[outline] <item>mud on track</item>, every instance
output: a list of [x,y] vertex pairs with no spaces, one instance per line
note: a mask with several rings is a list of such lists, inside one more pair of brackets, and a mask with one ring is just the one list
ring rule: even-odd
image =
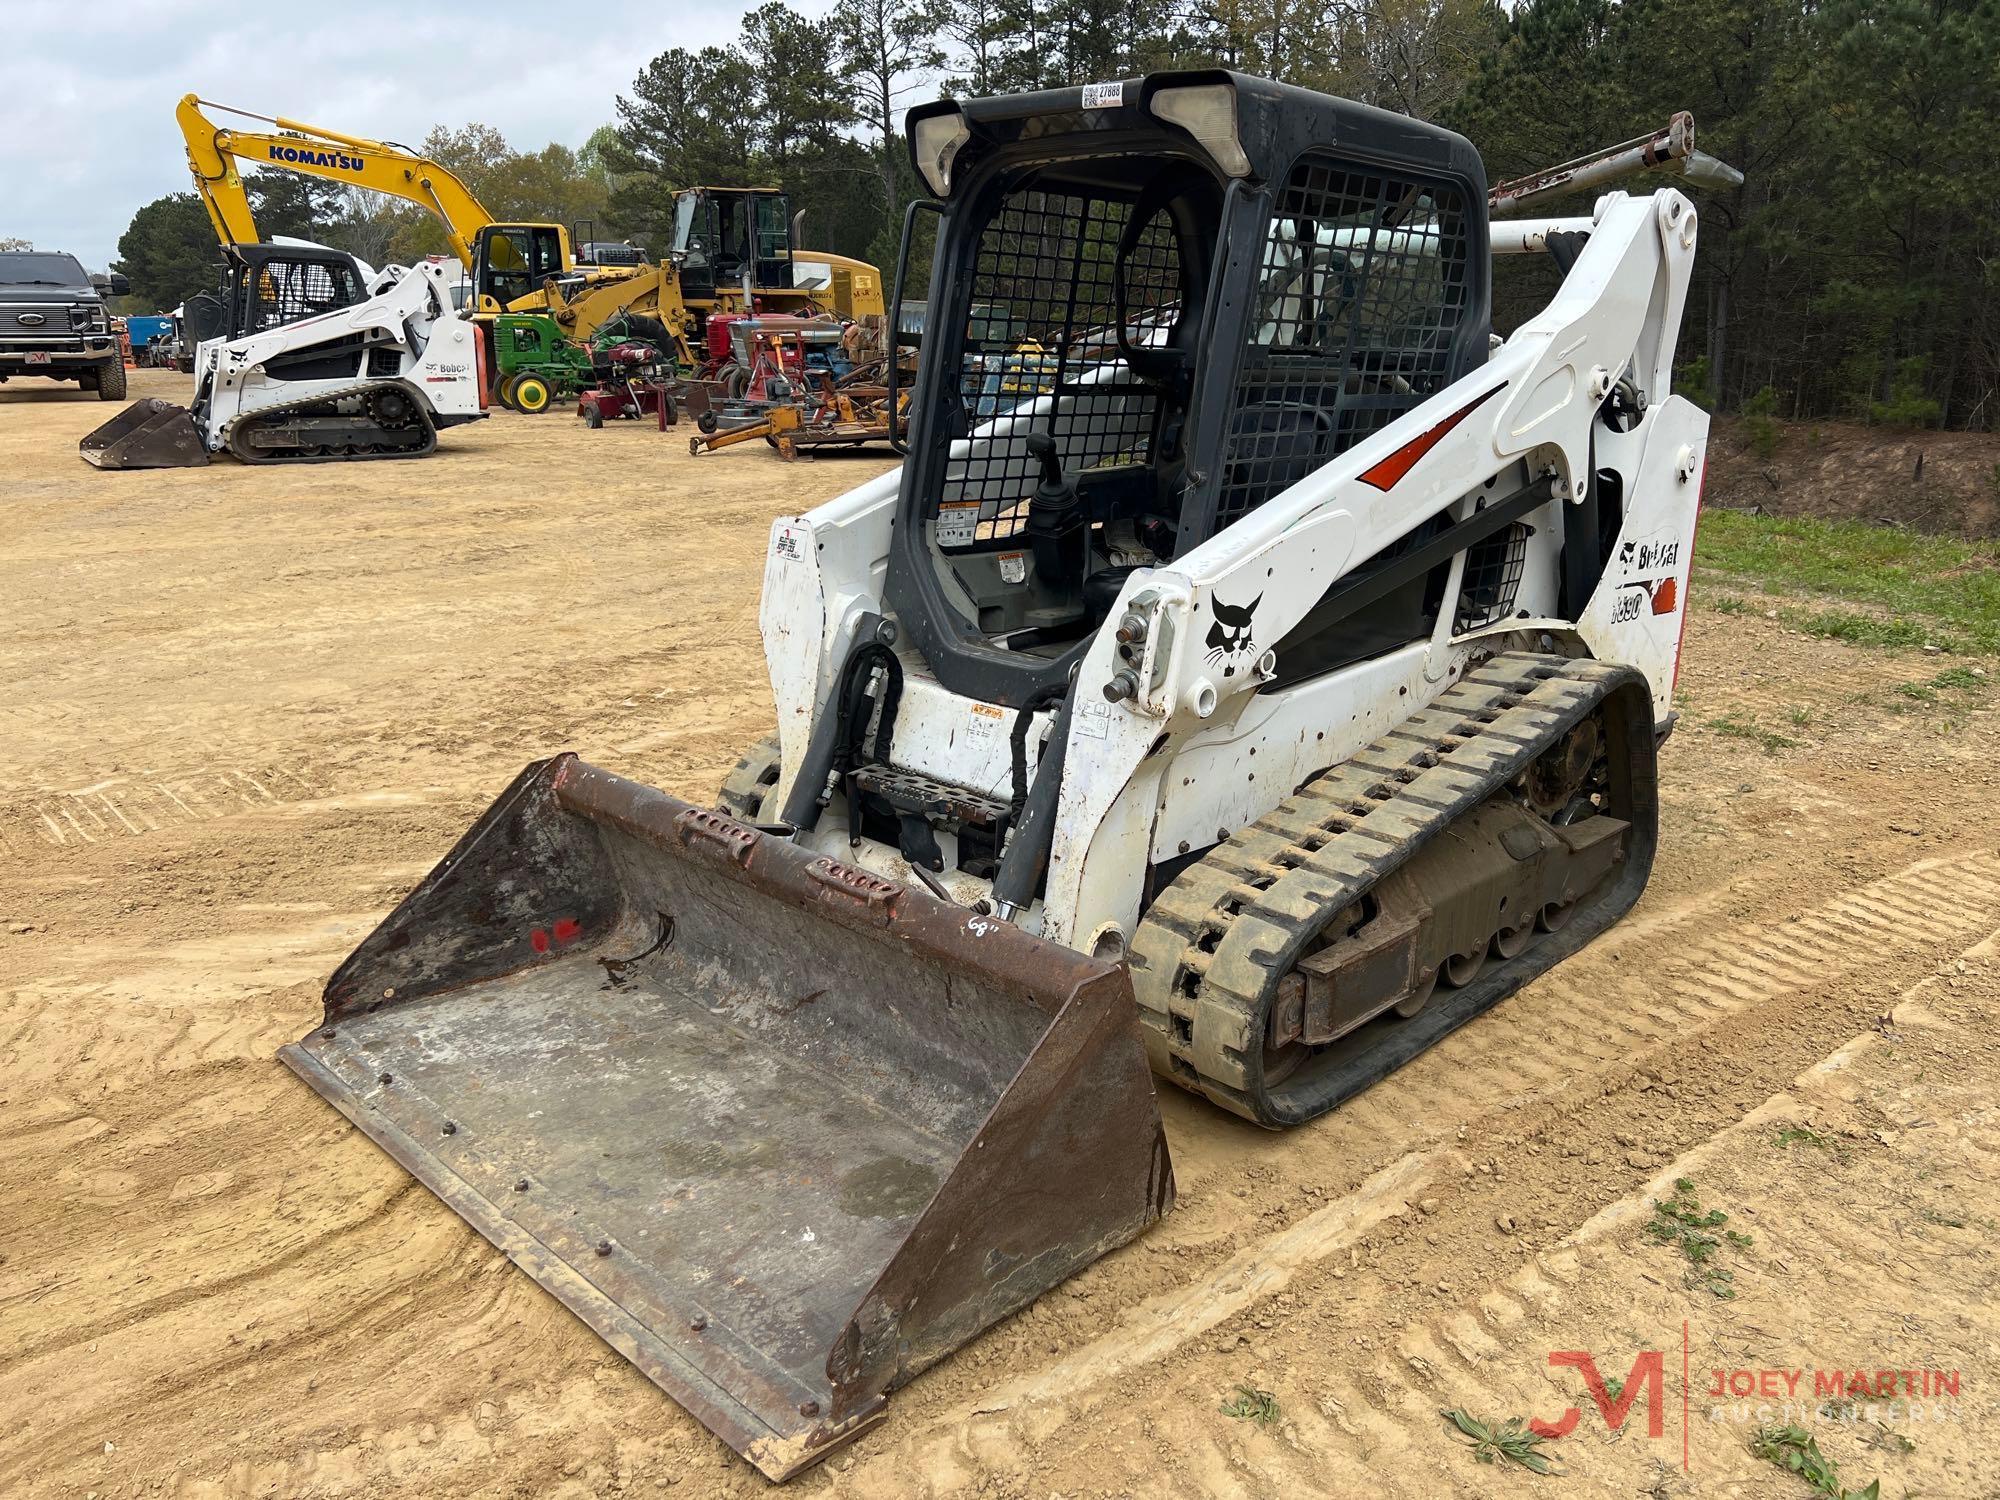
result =
[[[104,1496],[757,1494],[760,1480],[271,1059],[314,1020],[325,974],[526,761],[559,748],[700,800],[771,717],[754,617],[768,519],[881,471],[875,459],[781,465],[758,445],[694,460],[670,434],[508,414],[443,436],[441,457],[421,462],[102,475],[73,456],[105,406],[16,384],[0,391],[0,601],[0,1208],[0,1494]],[[1683,684],[1693,725],[1666,748],[1662,859],[1646,900],[1616,933],[1326,1122],[1269,1136],[1178,1094],[1164,1100],[1183,1191],[1173,1218],[895,1397],[888,1424],[791,1490],[802,1495],[1514,1494],[1555,1484],[1472,1464],[1436,1410],[1554,1415],[1581,1395],[1550,1349],[1600,1348],[1608,1373],[1643,1348],[1671,1349],[1666,1435],[1607,1437],[1594,1413],[1559,1450],[1576,1493],[1680,1492],[1682,1322],[1691,1369],[1839,1364],[1960,1369],[1962,1422],[1907,1430],[1915,1453],[1868,1446],[1860,1428],[1823,1437],[1850,1483],[1964,1496],[1990,1485],[2000,1185],[1992,1013],[2000,994],[2000,837],[1992,829],[1997,730],[1990,701],[1949,730],[1852,701],[1935,671],[1936,662],[1800,639],[1759,617],[1704,612],[1698,587]],[[1680,1265],[1638,1233],[1646,1198],[1684,1172],[1753,1234],[1730,1302],[1685,1287]],[[1701,1493],[1777,1494],[1784,1481],[1746,1457],[1743,1426],[1709,1421],[1696,1402],[1686,1454]],[[1736,710],[1808,709],[1812,727],[1779,754],[1697,726]],[[1282,1415],[1263,1429],[1218,1410],[1237,1381],[1274,1392]],[[1774,1142],[1782,1123],[1802,1123],[1840,1150]],[[181,395],[184,379],[143,372],[133,394]]]

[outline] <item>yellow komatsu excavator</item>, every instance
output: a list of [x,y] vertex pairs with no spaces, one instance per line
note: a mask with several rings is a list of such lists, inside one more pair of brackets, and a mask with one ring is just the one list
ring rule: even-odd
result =
[[[708,238],[694,232],[697,260],[706,247],[732,242],[731,220],[755,231],[756,254],[742,256],[742,277],[715,277],[704,259],[698,295],[685,296],[676,262],[598,267],[580,261],[567,228],[555,223],[499,223],[460,179],[442,164],[404,147],[288,119],[251,114],[188,94],[176,109],[196,186],[222,244],[246,244],[260,240],[239,164],[293,171],[389,195],[424,208],[437,219],[471,280],[469,303],[475,319],[486,322],[502,313],[549,313],[570,337],[585,339],[603,322],[623,312],[658,319],[677,340],[676,356],[691,365],[706,315],[762,303],[786,313],[826,309],[854,319],[883,313],[880,272],[872,265],[825,253],[793,249],[782,192],[771,189],[696,189],[682,195],[684,231],[713,220]],[[203,109],[261,122],[269,131],[228,128],[216,123]]]

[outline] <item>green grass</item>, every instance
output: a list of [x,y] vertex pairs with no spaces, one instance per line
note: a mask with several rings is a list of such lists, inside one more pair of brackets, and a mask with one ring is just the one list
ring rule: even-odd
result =
[[[1933,536],[1855,522],[1766,517],[1719,509],[1703,513],[1695,558],[1705,579],[1756,587],[1767,593],[1818,597],[1825,607],[1779,611],[1785,622],[1813,635],[1871,646],[1914,647],[1933,643],[1958,653],[2000,653],[2000,543]],[[1745,613],[1746,604],[1717,602],[1716,608]],[[1860,610],[1837,608],[1840,602],[1864,607]]]
[[1897,684],[1883,696],[1861,695],[1855,701],[1877,707],[1897,715],[1922,714],[1930,717],[1942,732],[1960,728],[1965,715],[1989,701],[1992,678],[1972,667],[1954,666],[1938,673],[1926,681],[1907,681]]
[[1234,1395],[1220,1406],[1224,1414],[1235,1418],[1249,1420],[1260,1426],[1269,1426],[1278,1420],[1280,1413],[1278,1401],[1272,1392],[1258,1389],[1246,1384],[1239,1383],[1234,1388]]
[[1804,1145],[1824,1152],[1843,1163],[1847,1162],[1849,1154],[1846,1148],[1839,1140],[1802,1125],[1787,1125],[1776,1131],[1775,1144],[1781,1147]]
[[1848,1490],[1840,1484],[1837,1463],[1823,1455],[1810,1431],[1800,1426],[1767,1424],[1752,1435],[1749,1446],[1753,1456],[1776,1465],[1811,1485],[1815,1493],[1831,1500],[1880,1500],[1880,1479],[1859,1490]]
[[1703,1210],[1695,1195],[1695,1183],[1689,1178],[1676,1179],[1674,1194],[1668,1200],[1654,1200],[1654,1216],[1643,1228],[1648,1238],[1676,1249],[1689,1264],[1684,1283],[1691,1289],[1706,1290],[1719,1299],[1734,1299],[1734,1274],[1715,1262],[1725,1242],[1739,1251],[1752,1245],[1752,1237],[1725,1228],[1720,1236],[1707,1232],[1723,1225],[1729,1216],[1721,1210]]
[[1794,747],[1799,742],[1785,735],[1758,725],[1753,719],[1731,713],[1708,719],[1705,727],[1718,734],[1755,743],[1768,754],[1774,754],[1780,750]]
[[1542,1475],[1558,1474],[1562,1472],[1551,1459],[1540,1450],[1545,1439],[1529,1430],[1523,1419],[1515,1417],[1501,1423],[1474,1418],[1462,1409],[1448,1409],[1441,1413],[1468,1439],[1477,1462],[1492,1464],[1505,1460]]

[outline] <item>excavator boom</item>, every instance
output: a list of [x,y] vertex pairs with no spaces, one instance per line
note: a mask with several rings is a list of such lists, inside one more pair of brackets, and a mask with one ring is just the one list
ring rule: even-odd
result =
[[[393,145],[283,118],[258,116],[186,94],[176,109],[197,188],[221,241],[234,244],[255,243],[260,239],[238,163],[243,159],[397,197],[423,207],[437,218],[458,258],[469,271],[474,265],[476,235],[495,219],[466,185],[441,163]],[[205,107],[271,125],[276,134],[221,127],[202,112]],[[564,236],[565,268],[571,258]]]

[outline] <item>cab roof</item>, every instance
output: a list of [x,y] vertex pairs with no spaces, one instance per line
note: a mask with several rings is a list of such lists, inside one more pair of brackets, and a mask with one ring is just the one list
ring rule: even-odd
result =
[[[1331,95],[1225,69],[1162,71],[1112,84],[1069,87],[960,101],[944,99],[911,108],[906,119],[907,140],[921,180],[928,180],[918,153],[917,130],[924,120],[956,113],[962,117],[970,138],[959,147],[952,174],[954,184],[969,176],[956,165],[1035,140],[1051,140],[1094,132],[1142,132],[1157,137],[1163,132],[1181,136],[1224,173],[1260,184],[1281,180],[1302,151],[1318,148],[1356,159],[1456,176],[1478,190],[1476,202],[1484,200],[1486,181],[1481,157],[1466,138],[1442,127]],[[1152,106],[1162,92],[1203,87],[1226,87],[1234,105],[1235,138],[1243,161],[1224,162],[1184,126],[1161,116]]]

